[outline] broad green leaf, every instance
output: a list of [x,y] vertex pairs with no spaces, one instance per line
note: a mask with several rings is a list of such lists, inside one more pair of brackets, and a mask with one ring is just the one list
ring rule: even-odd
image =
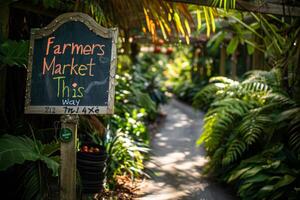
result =
[[28,41],[18,41],[6,40],[5,42],[0,45],[0,62],[7,65],[12,66],[16,65],[21,67],[25,67],[27,65],[28,55],[28,51],[29,45]]
[[253,54],[255,49],[252,45],[248,44],[247,45],[247,51],[249,55],[252,55]]
[[250,26],[245,23],[240,19],[233,15],[229,16],[231,17],[242,25],[253,33],[260,38],[264,38],[258,33],[257,32],[257,31]]
[[156,110],[155,105],[155,104],[151,98],[150,98],[149,94],[140,92],[141,91],[132,88],[132,90],[134,94],[138,104],[139,105],[142,107],[146,108],[148,110],[154,111]]
[[254,167],[250,169],[243,174],[241,176],[242,179],[244,179],[255,176],[256,174],[263,170],[263,167],[261,166],[258,166]]
[[56,141],[48,144],[44,144],[42,148],[41,154],[43,155],[50,156],[54,153],[59,150],[60,144],[60,143]]
[[233,37],[230,42],[226,49],[226,51],[228,55],[232,55],[235,51],[238,46],[239,42],[239,38],[236,36],[237,37]]
[[49,169],[51,169],[52,173],[52,176],[58,176],[59,168],[59,162],[58,162],[60,157],[58,156],[53,157],[41,156],[40,159],[41,160],[46,164]]
[[[0,171],[5,170],[15,164],[21,164],[27,161],[35,161],[40,160],[44,162],[48,167],[48,168],[52,170],[53,174],[57,176],[58,174],[59,163],[50,157],[49,156],[49,152],[42,154],[42,150],[44,147],[40,141],[34,141],[26,136],[20,137],[22,136],[14,136],[6,134],[0,137]],[[47,146],[46,149],[51,149],[51,152],[54,152],[54,148],[50,148],[50,146]],[[58,149],[57,145],[54,146]]]
[[277,189],[281,187],[283,187],[293,182],[296,178],[290,175],[284,175],[284,177],[277,182],[277,183],[273,186]]
[[246,179],[245,183],[255,183],[262,182],[266,182],[270,176],[268,175],[262,174],[258,174],[254,176],[247,179]]
[[38,150],[37,148],[36,150],[36,144],[30,138],[26,137],[18,137],[10,135],[3,135],[0,139],[0,171],[6,170],[8,168],[15,164],[21,164],[25,162],[27,160],[31,161],[35,161],[39,159],[40,157]]
[[237,170],[232,171],[231,175],[228,179],[227,181],[228,183],[233,181],[240,177],[241,175],[250,169],[252,168],[250,167],[245,167],[247,168],[240,169],[236,171]]

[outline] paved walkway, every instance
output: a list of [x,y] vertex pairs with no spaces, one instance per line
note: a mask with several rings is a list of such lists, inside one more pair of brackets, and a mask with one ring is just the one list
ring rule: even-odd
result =
[[201,169],[206,162],[205,153],[204,149],[195,147],[195,142],[201,133],[203,114],[194,110],[190,107],[175,100],[172,100],[169,104],[163,107],[163,111],[167,113],[167,117],[160,129],[156,134],[154,138],[152,147],[154,155],[152,157],[153,162],[148,163],[147,167],[154,171],[156,176],[151,180],[146,180],[142,185],[143,196],[139,199],[146,200],[230,200],[235,199],[219,186],[204,179],[201,175]]

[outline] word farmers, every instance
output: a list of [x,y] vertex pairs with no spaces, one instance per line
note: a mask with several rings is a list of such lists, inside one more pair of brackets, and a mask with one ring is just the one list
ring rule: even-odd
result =
[[68,54],[75,55],[73,54],[82,55],[92,55],[96,53],[97,53],[98,56],[104,56],[105,52],[104,51],[105,45],[101,44],[86,44],[86,45],[74,43],[75,42],[70,43],[60,44],[55,44],[55,37],[49,37],[47,41],[46,55],[49,55],[50,51],[55,55]]

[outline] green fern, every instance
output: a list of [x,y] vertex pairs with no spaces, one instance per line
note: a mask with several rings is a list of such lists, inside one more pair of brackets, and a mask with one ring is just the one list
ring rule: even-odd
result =
[[215,101],[216,99],[220,99],[225,96],[226,96],[226,91],[230,89],[231,87],[238,86],[239,83],[226,77],[219,76],[217,77],[213,77],[209,79],[210,84],[206,86],[195,95],[193,99],[193,106],[200,109],[205,110],[209,107],[211,103]]
[[228,85],[236,85],[240,83],[237,81],[235,81],[226,77],[222,76],[214,76],[216,77],[211,77],[209,81],[211,83],[218,82]]
[[271,89],[267,84],[260,82],[252,82],[246,81],[241,83],[242,85],[242,87],[241,87],[244,92],[259,92],[266,93],[266,92],[271,90]]
[[268,104],[266,108],[270,107],[273,108],[287,108],[291,107],[296,106],[296,104],[294,100],[290,98],[287,94],[281,91],[271,92],[266,94],[261,98],[264,100],[268,102]]
[[[196,144],[203,143],[210,158],[207,169],[230,184],[236,184],[238,195],[243,199],[280,199],[299,196],[299,192],[293,189],[299,187],[299,170],[294,170],[295,166],[299,164],[300,142],[300,109],[296,102],[285,92],[280,87],[280,80],[278,77],[278,71],[273,70],[269,72],[259,71],[255,71],[248,73],[245,80],[241,82],[233,83],[228,80],[221,82],[224,86],[218,88],[212,84],[220,83],[219,78],[214,79],[210,85],[206,87],[198,93],[198,98],[194,101],[201,101],[209,104],[209,108],[205,116],[203,131]],[[211,98],[212,102],[207,101],[209,95]]]
[[225,146],[228,146],[227,150],[223,159],[222,160],[222,165],[225,166],[226,166],[235,161],[240,157],[241,157],[246,150],[247,149],[247,145],[243,141],[236,138],[229,142],[230,143]]
[[193,97],[193,106],[196,108],[203,109],[201,110],[206,110],[209,106],[214,100],[217,96],[218,95],[217,92],[221,89],[225,88],[226,86],[225,84],[221,83],[216,83],[214,84],[210,84],[206,86]]
[[300,151],[300,107],[296,107],[285,111],[280,114],[278,120],[276,121],[280,122],[284,122],[288,123],[288,128],[289,140],[289,144],[292,150],[298,153],[299,155]]
[[257,70],[253,70],[246,73],[245,74],[246,80],[244,81],[245,83],[252,82],[258,82],[266,84],[273,88],[278,88],[280,87],[281,73],[279,69],[277,68],[275,68],[270,71]]
[[250,113],[245,116],[242,121],[239,127],[238,126],[238,130],[243,138],[243,140],[247,145],[251,145],[255,143],[258,139],[262,137],[264,133],[264,129],[272,124],[272,120],[269,115],[261,114],[258,113],[254,111],[250,111]]
[[248,111],[252,107],[246,103],[239,99],[233,98],[229,98],[213,103],[212,106],[213,107],[206,115],[204,121],[204,129],[202,134],[197,141],[197,145],[199,145],[205,141],[205,146],[209,155],[214,155],[216,150],[222,145],[226,143],[226,139],[232,132],[235,128],[235,124],[242,119],[242,118]]

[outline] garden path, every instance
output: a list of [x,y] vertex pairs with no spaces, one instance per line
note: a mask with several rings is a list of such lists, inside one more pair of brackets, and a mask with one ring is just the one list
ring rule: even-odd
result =
[[166,105],[162,108],[165,113],[167,113],[167,117],[157,132],[156,132],[152,142],[152,161],[147,164],[147,168],[152,169],[156,176],[151,180],[145,180],[141,187],[142,196],[138,199],[146,200],[231,200],[235,198],[219,185],[203,177],[201,171],[204,165],[207,161],[205,157],[205,151],[203,147],[196,147],[194,142],[198,139],[203,123],[203,113],[195,111],[194,109],[173,99],[170,103]]

